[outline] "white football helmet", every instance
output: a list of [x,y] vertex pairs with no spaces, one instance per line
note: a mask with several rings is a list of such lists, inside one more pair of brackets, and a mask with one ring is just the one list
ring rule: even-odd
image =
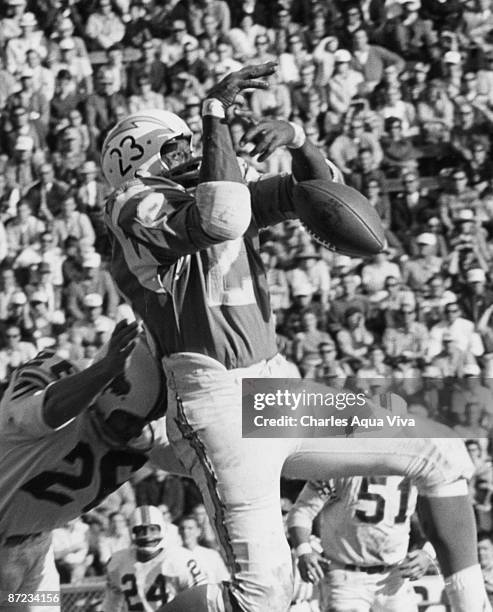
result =
[[134,177],[136,172],[140,170],[152,176],[164,176],[170,169],[162,158],[162,149],[163,145],[179,137],[185,137],[189,140],[191,152],[192,132],[184,121],[174,113],[167,111],[155,109],[132,113],[117,123],[115,127],[108,133],[103,144],[101,159],[103,174],[112,187],[116,188],[126,181]]
[[[145,505],[137,508],[132,515],[131,522],[132,539],[137,550],[149,555],[154,553],[163,546],[163,540],[166,528],[164,520],[161,512],[156,506]],[[159,535],[154,534],[150,534],[148,529],[151,525],[159,527]]]

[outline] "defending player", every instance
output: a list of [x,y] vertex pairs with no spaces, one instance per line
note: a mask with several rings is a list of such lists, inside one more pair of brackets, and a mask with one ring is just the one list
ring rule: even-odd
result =
[[[162,376],[144,341],[137,339],[137,324],[121,322],[116,327],[104,357],[82,372],[50,350],[43,351],[14,373],[0,404],[0,608],[10,592],[54,591],[59,589],[59,577],[55,568],[51,546],[51,530],[62,525],[98,504],[106,495],[115,490],[146,462],[153,441],[162,439],[163,417],[146,426],[150,420],[164,414]],[[144,387],[138,384],[138,380],[145,372],[152,372]],[[15,610],[31,610],[29,606]]]
[[[106,138],[101,158],[105,176],[115,190],[106,205],[106,222],[113,236],[112,274],[122,294],[143,319],[162,361],[168,384],[168,433],[173,449],[200,488],[232,574],[232,582],[223,596],[220,588],[197,588],[180,595],[164,610],[207,610],[216,598],[218,609],[229,606],[234,610],[284,612],[291,600],[292,586],[290,556],[279,511],[279,478],[283,464],[289,477],[323,479],[328,473],[346,476],[357,474],[407,474],[427,497],[433,541],[445,572],[456,584],[455,612],[481,612],[484,587],[474,544],[475,528],[465,480],[473,470],[462,444],[455,440],[405,439],[394,440],[334,439],[243,439],[241,433],[241,382],[243,377],[284,377],[293,374],[287,363],[277,352],[268,288],[259,252],[258,229],[295,217],[293,197],[294,180],[332,180],[332,172],[318,149],[307,140],[302,130],[284,121],[264,120],[247,132],[244,139],[253,143],[261,161],[278,147],[288,145],[292,158],[293,176],[274,176],[245,185],[236,159],[224,113],[242,89],[268,86],[260,79],[276,71],[274,63],[248,67],[227,76],[211,90],[203,105],[203,158],[198,175],[190,170],[199,164],[191,158],[191,131],[178,116],[159,110],[133,114],[119,122]],[[442,436],[442,430],[427,435]],[[462,540],[457,547],[457,532]]]
[[[393,476],[365,478],[358,477],[308,482],[302,490],[288,516],[289,534],[298,554],[300,573],[305,580],[315,583],[320,579],[327,582],[329,597],[326,610],[336,612],[417,612],[416,597],[407,578],[417,578],[424,574],[430,562],[430,557],[422,550],[412,551],[406,559],[409,542],[410,519],[415,509],[417,492],[407,479]],[[309,543],[313,520],[321,513],[320,531],[325,560],[313,551]],[[328,559],[331,563],[326,577],[321,564]]]
[[169,548],[163,538],[165,526],[160,510],[153,506],[141,506],[135,510],[132,520],[132,536],[134,547],[115,552],[108,565],[107,572],[107,584],[103,608],[103,612],[128,612],[134,610],[154,611],[169,601],[173,600],[176,594],[193,586],[206,583],[205,574],[186,548],[180,547]]

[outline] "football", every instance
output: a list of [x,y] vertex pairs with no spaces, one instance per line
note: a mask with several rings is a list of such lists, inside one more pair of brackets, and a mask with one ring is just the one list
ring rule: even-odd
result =
[[302,224],[317,241],[327,248],[342,254],[354,257],[364,257],[377,254],[383,249],[385,242],[384,230],[378,214],[375,209],[361,193],[347,185],[321,180],[308,180],[296,184],[294,188],[295,209]]

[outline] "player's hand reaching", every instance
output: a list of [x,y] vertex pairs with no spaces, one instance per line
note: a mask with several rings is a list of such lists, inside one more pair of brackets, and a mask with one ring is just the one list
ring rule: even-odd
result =
[[302,579],[306,582],[316,584],[325,577],[320,563],[323,559],[316,552],[300,555],[298,562],[298,566]]
[[272,74],[276,71],[277,66],[277,62],[266,62],[268,63],[247,66],[238,71],[228,74],[208,92],[207,98],[214,98],[220,101],[225,109],[232,105],[236,97],[242,90],[251,88],[260,89],[268,89],[269,85],[263,78]]
[[432,560],[430,556],[422,549],[411,551],[400,564],[399,567],[399,571],[402,577],[414,580],[418,579],[425,574]]
[[126,320],[121,320],[116,326],[109,341],[108,351],[104,358],[109,368],[117,375],[122,371],[125,366],[127,359],[136,346],[136,341],[139,331],[139,327],[137,322],[128,323]]
[[289,122],[281,120],[266,119],[258,122],[247,130],[241,140],[240,144],[244,146],[248,143],[253,143],[256,147],[249,153],[252,157],[258,155],[258,161],[262,162],[270,156],[278,147],[288,145],[292,143],[295,136],[295,131]]

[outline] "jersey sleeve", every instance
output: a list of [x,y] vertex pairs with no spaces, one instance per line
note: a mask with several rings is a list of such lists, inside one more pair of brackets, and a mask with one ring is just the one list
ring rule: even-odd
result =
[[290,511],[288,517],[288,527],[303,527],[311,530],[314,519],[319,514],[323,507],[333,499],[335,495],[335,487],[333,481],[308,481],[298,496],[294,505]]
[[293,189],[295,182],[291,175],[281,175],[262,178],[254,182],[249,183],[249,187],[251,195],[252,215],[257,226],[260,228],[268,227],[290,219],[296,219],[297,217],[294,208],[293,193]]
[[0,419],[3,424],[3,431],[6,428],[14,428],[17,433],[24,435],[30,438],[41,438],[61,429],[74,419],[68,422],[55,429],[46,424],[43,418],[43,407],[47,391],[50,385],[44,389],[34,392],[27,390],[18,379],[14,377],[0,404]]
[[231,239],[229,232],[237,228],[239,216],[250,217],[249,203],[249,193],[245,186],[239,183],[220,182],[198,185],[195,197],[185,192],[170,188],[156,179],[148,180],[136,179],[127,183],[110,197],[106,205],[105,222],[122,243],[121,237],[132,242],[135,250],[141,245],[152,251],[155,258],[163,265],[171,265],[180,257],[187,255]]

